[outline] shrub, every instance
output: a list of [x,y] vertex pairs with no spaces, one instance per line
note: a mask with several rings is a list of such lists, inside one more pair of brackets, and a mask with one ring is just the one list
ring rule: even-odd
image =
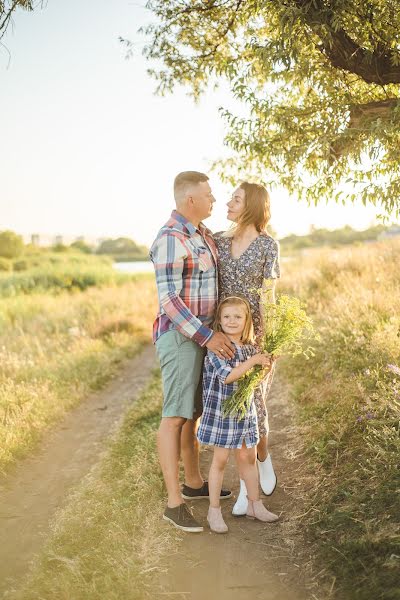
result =
[[2,271],[7,272],[12,270],[12,265],[11,261],[6,258],[2,257],[0,257],[0,271]]
[[28,261],[24,259],[20,259],[22,260],[14,261],[13,266],[14,271],[23,271],[28,269],[29,265],[28,266]]
[[77,240],[70,245],[70,248],[75,249],[85,254],[91,254],[92,250],[90,246],[83,241],[81,240]]
[[15,258],[22,254],[23,249],[24,245],[22,237],[12,231],[7,230],[0,232],[0,257],[4,257],[10,259]]

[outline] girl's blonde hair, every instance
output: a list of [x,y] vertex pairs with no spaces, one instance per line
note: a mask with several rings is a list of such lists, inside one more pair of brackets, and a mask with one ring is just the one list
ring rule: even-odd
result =
[[221,316],[222,308],[229,306],[243,306],[246,311],[246,317],[245,326],[240,340],[245,344],[254,344],[254,329],[250,305],[246,298],[239,296],[228,296],[220,302],[217,308],[213,326],[214,331],[218,332],[222,332],[221,321]]
[[239,234],[249,225],[254,225],[259,233],[266,230],[267,225],[271,217],[270,208],[270,197],[268,192],[264,186],[256,183],[243,182],[238,186],[245,191],[245,207],[237,222],[223,235],[226,237],[232,237]]

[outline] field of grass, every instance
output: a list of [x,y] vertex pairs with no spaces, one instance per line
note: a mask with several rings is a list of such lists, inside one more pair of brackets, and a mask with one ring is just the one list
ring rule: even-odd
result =
[[117,287],[92,287],[81,293],[60,292],[56,295],[46,294],[21,295],[0,299],[0,471],[4,469],[19,457],[26,454],[47,428],[92,390],[104,384],[116,371],[116,365],[124,357],[131,356],[146,342],[150,342],[151,326],[156,310],[156,298],[154,280],[152,276],[138,278]]
[[[322,339],[315,344],[316,357],[308,361],[300,357],[282,360],[280,373],[290,381],[307,455],[305,477],[314,482],[300,527],[314,541],[315,561],[340,600],[394,600],[400,598],[399,558],[400,554],[399,520],[400,316],[400,243],[382,242],[364,246],[312,251],[308,257],[285,263],[279,290],[304,298]],[[162,526],[163,489],[155,451],[155,432],[159,419],[161,392],[158,376],[127,415],[124,425],[104,462],[85,480],[64,511],[57,517],[51,538],[28,584],[15,596],[15,600],[66,598],[77,600],[151,599],[155,594],[153,574],[167,554],[176,546],[176,532]],[[1,435],[8,442],[1,458],[3,466],[28,449],[45,428],[91,389],[113,374],[116,362],[148,339],[156,307],[154,280],[145,278],[116,288],[92,288],[78,294],[18,296],[1,300],[0,343],[0,384]]]
[[119,284],[132,280],[132,275],[119,273],[113,268],[111,259],[109,257],[84,254],[78,251],[69,250],[64,252],[39,251],[28,253],[10,263],[12,271],[0,271],[0,297],[13,297],[20,294],[47,293],[58,293],[64,291],[83,291],[89,287]]
[[52,600],[56,599],[75,600],[151,600],[158,595],[157,582],[163,567],[163,559],[176,547],[178,534],[173,528],[165,526],[160,518],[164,505],[164,494],[155,445],[155,431],[160,419],[161,395],[160,378],[158,373],[126,417],[122,428],[101,465],[86,478],[71,499],[69,505],[57,518],[51,538],[31,578],[21,591],[9,597],[15,600]]
[[364,246],[325,251],[318,250],[302,261],[285,264],[284,279],[280,289],[304,298],[322,336],[313,359],[308,361],[302,358],[282,363],[282,370],[293,385],[294,398],[299,407],[309,458],[309,471],[315,472],[315,489],[310,496],[309,511],[302,524],[314,538],[318,561],[340,597],[350,600],[392,600],[400,597],[400,481],[399,472],[400,440],[399,436],[400,398],[400,243],[383,242]]

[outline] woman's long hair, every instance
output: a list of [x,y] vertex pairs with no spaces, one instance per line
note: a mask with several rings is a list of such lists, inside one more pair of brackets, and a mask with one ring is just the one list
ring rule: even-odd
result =
[[218,332],[222,332],[221,321],[221,316],[222,308],[228,306],[243,306],[246,311],[246,317],[245,326],[240,340],[245,344],[254,344],[254,330],[250,304],[246,298],[239,296],[228,296],[219,303],[214,320],[213,327],[214,331]]
[[239,185],[239,188],[244,190],[245,194],[245,207],[237,222],[223,235],[226,237],[232,237],[235,235],[240,235],[248,225],[254,225],[259,233],[265,231],[271,216],[270,209],[270,197],[268,192],[263,185],[254,183],[244,182]]

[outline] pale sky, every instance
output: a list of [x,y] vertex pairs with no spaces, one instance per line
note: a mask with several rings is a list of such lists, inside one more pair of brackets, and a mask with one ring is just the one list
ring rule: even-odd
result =
[[[208,171],[210,163],[227,152],[223,145],[224,125],[217,108],[233,106],[227,88],[209,92],[197,106],[182,88],[164,98],[153,96],[156,84],[145,72],[149,65],[141,55],[145,37],[136,33],[139,27],[150,22],[153,15],[143,8],[144,1],[114,0],[49,0],[44,9],[30,14],[19,10],[14,19],[14,27],[3,40],[8,51],[0,47],[0,230],[11,229],[20,233],[62,234],[68,236],[108,237],[127,236],[148,245],[173,208],[172,182],[177,172],[185,170]],[[359,229],[369,227],[378,211],[372,207],[324,205],[315,208],[299,202],[281,190],[272,194],[272,225],[280,237],[291,233],[306,234],[311,224],[332,229],[347,224]],[[220,183],[212,173],[210,182],[217,201],[213,215],[206,223],[213,230],[227,229],[225,205],[233,189]],[[125,50],[118,40],[119,35],[138,42],[133,59],[125,60]]]

